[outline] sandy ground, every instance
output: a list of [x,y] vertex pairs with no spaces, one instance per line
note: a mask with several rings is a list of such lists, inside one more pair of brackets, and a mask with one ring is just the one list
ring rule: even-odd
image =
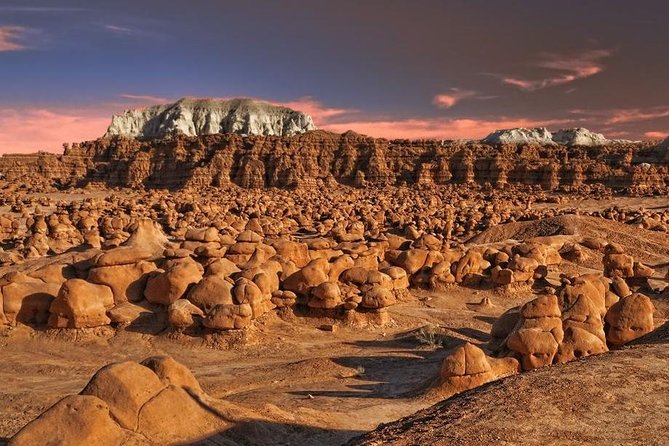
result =
[[[232,401],[278,421],[264,444],[310,444],[337,445],[384,422],[408,415],[433,403],[420,397],[422,391],[437,374],[445,351],[465,339],[475,342],[487,341],[491,321],[507,308],[532,298],[529,290],[512,298],[483,291],[454,288],[453,293],[419,293],[418,300],[394,306],[390,310],[391,321],[382,327],[354,327],[339,323],[335,332],[322,331],[319,326],[332,320],[300,317],[290,314],[283,319],[273,314],[262,319],[252,330],[211,335],[201,338],[164,332],[154,335],[155,327],[141,326],[118,331],[108,328],[96,330],[35,332],[27,327],[18,327],[4,333],[0,340],[0,354],[3,358],[0,380],[6,384],[0,389],[0,437],[9,437],[24,425],[62,397],[80,391],[97,369],[109,363],[128,359],[137,360],[156,354],[169,354],[190,368],[210,395]],[[496,306],[482,310],[471,304],[479,302],[484,295],[490,295]],[[416,328],[424,326],[435,336],[417,334]]]
[[669,371],[667,365],[669,358],[669,337],[660,342],[627,348],[563,365],[549,367],[515,376],[483,386],[440,403],[429,409],[381,427],[376,431],[354,440],[349,444],[370,446],[387,445],[405,446],[412,445],[548,445],[666,445],[669,431]]

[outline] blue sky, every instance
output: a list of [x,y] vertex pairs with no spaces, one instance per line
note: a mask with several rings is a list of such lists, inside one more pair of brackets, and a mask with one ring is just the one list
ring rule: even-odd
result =
[[487,0],[384,0],[331,1],[277,0],[273,1],[137,0],[96,1],[58,0],[0,0],[0,152],[59,150],[61,142],[95,138],[103,133],[113,113],[136,107],[174,100],[184,96],[207,97],[247,96],[289,105],[311,113],[319,126],[336,131],[351,129],[378,137],[480,137],[497,127],[546,125],[550,128],[582,126],[619,138],[660,138],[669,132],[669,60],[669,29],[666,25],[669,2],[652,0]]

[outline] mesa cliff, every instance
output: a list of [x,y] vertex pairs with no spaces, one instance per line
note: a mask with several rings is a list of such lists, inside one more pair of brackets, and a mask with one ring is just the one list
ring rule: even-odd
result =
[[534,184],[548,190],[592,184],[599,184],[615,189],[638,187],[664,188],[669,180],[669,159],[665,147],[648,142],[614,142],[601,146],[569,146],[558,144],[543,145],[531,143],[489,145],[478,141],[390,140],[365,136],[351,131],[341,134],[318,130],[289,136],[242,135],[231,133],[194,136],[179,135],[148,140],[118,136],[106,136],[97,140],[64,145],[64,154],[6,155],[0,158],[0,172],[8,181],[19,180],[33,184],[43,183],[60,188],[77,187],[98,183],[111,187],[180,188],[236,185],[245,188],[282,188],[311,187],[339,184],[355,186],[470,184]]

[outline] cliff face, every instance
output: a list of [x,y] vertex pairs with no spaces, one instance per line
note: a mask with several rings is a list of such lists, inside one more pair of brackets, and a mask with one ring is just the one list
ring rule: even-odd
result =
[[444,142],[433,140],[395,140],[377,139],[349,132],[340,135],[323,131],[314,131],[289,137],[221,134],[192,137],[181,136],[150,141],[119,137],[107,137],[66,147],[64,155],[39,154],[33,157],[0,157],[0,170],[8,180],[22,181],[32,174],[59,186],[79,186],[101,182],[107,185],[154,188],[174,188],[236,185],[246,188],[276,187],[280,188],[321,187],[336,183],[359,186],[374,186],[410,184],[428,185],[456,183],[471,183],[499,185],[507,183],[538,185],[545,189],[599,183],[615,189],[641,185],[663,187],[669,182],[669,162],[664,149],[645,143],[620,143],[597,147],[569,147],[561,145],[507,144],[494,147],[476,142]]
[[234,133],[256,135],[266,135],[289,136],[316,129],[310,116],[294,110],[248,99],[219,100],[203,99],[188,99],[184,98],[172,104],[161,105],[135,110],[129,110],[120,115],[114,116],[105,136],[122,136],[146,139],[161,138],[172,135],[196,136],[223,133]]

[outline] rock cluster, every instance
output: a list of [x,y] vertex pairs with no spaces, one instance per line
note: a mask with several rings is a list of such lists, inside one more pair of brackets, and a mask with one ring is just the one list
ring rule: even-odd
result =
[[654,307],[648,297],[638,293],[629,294],[629,289],[619,285],[611,287],[608,278],[590,274],[566,279],[556,294],[542,295],[520,307],[509,310],[496,321],[491,332],[492,340],[490,346],[499,355],[509,355],[519,359],[523,370],[530,370],[551,364],[568,362],[580,358],[606,352],[610,346],[618,347],[652,331]]
[[59,401],[23,428],[8,441],[10,446],[30,446],[38,444],[142,445],[173,444],[196,440],[229,426],[230,421],[220,416],[214,401],[203,392],[197,380],[186,367],[167,356],[149,357],[140,363],[129,361],[111,364],[104,367],[95,374],[80,394],[67,396]]

